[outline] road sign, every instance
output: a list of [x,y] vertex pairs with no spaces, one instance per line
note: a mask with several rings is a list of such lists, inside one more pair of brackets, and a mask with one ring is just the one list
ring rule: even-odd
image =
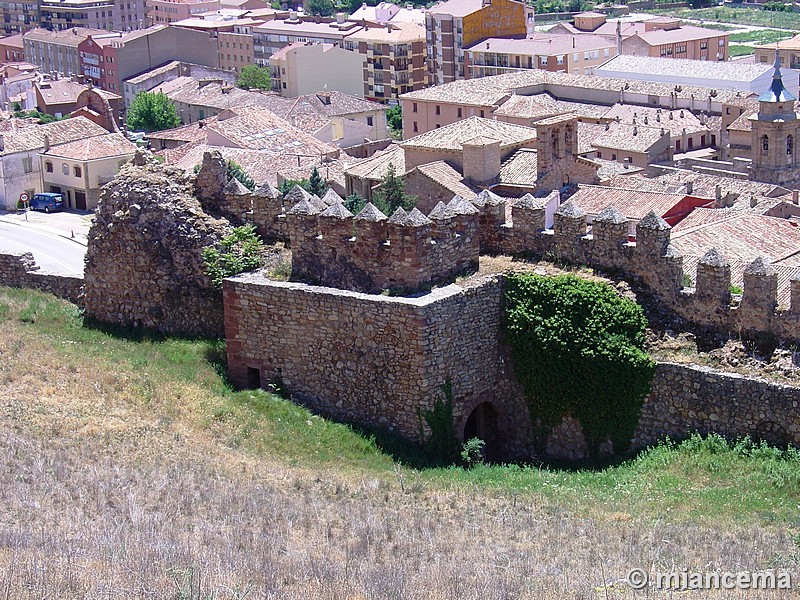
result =
[[25,201],[26,203],[29,199],[29,197],[27,193],[23,193],[21,194],[20,195],[19,200],[24,203]]

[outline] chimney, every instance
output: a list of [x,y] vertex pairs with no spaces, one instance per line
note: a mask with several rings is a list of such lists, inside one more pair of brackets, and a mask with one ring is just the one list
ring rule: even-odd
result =
[[750,207],[754,209],[758,202],[756,196],[754,195],[752,195],[750,199]]
[[2,134],[0,134],[0,152],[4,151],[4,135]]
[[693,191],[693,182],[691,181],[687,181],[686,184],[686,193],[687,195],[691,195]]
[[204,122],[203,120],[199,120],[198,123],[198,129],[202,129],[204,126]]
[[50,139],[48,135],[45,135],[44,138],[43,149],[46,153],[50,148]]
[[792,203],[796,205],[800,204],[800,190],[794,189],[796,190],[792,190]]
[[336,14],[336,23],[340,25],[344,24],[346,15],[344,13],[340,12]]
[[715,198],[717,201],[721,200],[722,194],[722,190],[720,185],[716,185],[715,188]]

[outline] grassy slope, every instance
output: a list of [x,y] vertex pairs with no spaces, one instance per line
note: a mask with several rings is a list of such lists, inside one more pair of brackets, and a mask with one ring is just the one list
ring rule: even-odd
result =
[[[716,22],[767,27],[800,31],[800,14],[788,12],[763,11],[746,8],[710,7],[699,9],[669,9],[646,11],[652,13],[673,16],[683,19],[692,19]],[[714,28],[712,23],[709,27]]]
[[0,475],[0,597],[5,580],[13,597],[40,597],[43,590],[60,589],[63,598],[108,588],[132,590],[126,597],[171,593],[181,597],[238,597],[231,591],[281,589],[289,597],[340,597],[346,590],[367,597],[425,597],[561,597],[570,590],[590,598],[598,584],[620,576],[631,566],[662,564],[735,569],[796,565],[797,549],[793,540],[800,527],[800,456],[764,449],[732,448],[718,440],[659,447],[629,462],[599,471],[559,471],[517,466],[416,470],[398,465],[371,439],[264,392],[231,392],[220,375],[221,344],[204,340],[130,339],[83,326],[76,307],[34,292],[0,289],[0,464],[12,465]]

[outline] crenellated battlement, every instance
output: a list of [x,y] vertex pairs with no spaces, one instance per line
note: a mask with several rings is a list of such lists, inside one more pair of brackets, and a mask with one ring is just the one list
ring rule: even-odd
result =
[[370,202],[355,217],[340,201],[325,207],[315,206],[309,198],[303,198],[286,213],[287,229],[292,249],[292,277],[348,290],[375,293],[385,289],[422,290],[434,284],[452,281],[460,273],[477,270],[480,250],[478,208],[457,195],[447,205],[440,203],[426,216],[415,208],[408,212],[399,207],[389,218]]

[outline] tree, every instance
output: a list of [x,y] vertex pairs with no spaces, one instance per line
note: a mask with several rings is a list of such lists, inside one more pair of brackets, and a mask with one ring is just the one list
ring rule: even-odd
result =
[[331,16],[335,10],[335,3],[331,0],[308,0],[306,4],[306,9],[309,14],[323,16]]
[[180,120],[175,106],[164,93],[139,92],[134,99],[128,111],[127,125],[129,129],[136,131],[154,132],[174,128],[180,125]]
[[298,185],[305,190],[310,193],[312,193],[310,184],[308,179],[302,179],[300,180],[285,180],[279,184],[278,189],[282,195],[286,195],[289,191],[295,187],[295,185]]
[[321,198],[324,194],[327,187],[326,181],[320,175],[316,166],[314,166],[312,170],[308,181],[311,193]]
[[259,66],[254,64],[243,67],[239,76],[236,82],[236,86],[242,89],[248,90],[252,89],[271,90],[272,88],[271,74],[269,68]]
[[394,137],[401,138],[403,126],[402,119],[402,108],[400,104],[388,109],[386,114],[387,124]]
[[399,206],[409,211],[416,205],[417,197],[407,195],[404,190],[404,184],[402,178],[397,175],[394,165],[390,162],[387,172],[374,196],[374,203],[385,215],[391,215]]
[[232,160],[228,160],[226,163],[227,167],[227,176],[229,180],[235,178],[245,187],[251,191],[254,191],[256,186],[253,180],[244,170],[239,164]]
[[355,215],[359,213],[363,209],[366,204],[366,199],[360,196],[357,192],[354,192],[348,196],[344,200],[344,205],[349,211]]
[[203,251],[203,259],[206,274],[210,277],[215,287],[220,290],[224,278],[261,267],[264,244],[252,225],[245,225],[231,229],[231,233],[223,238],[220,243],[221,249],[213,246],[205,247]]

